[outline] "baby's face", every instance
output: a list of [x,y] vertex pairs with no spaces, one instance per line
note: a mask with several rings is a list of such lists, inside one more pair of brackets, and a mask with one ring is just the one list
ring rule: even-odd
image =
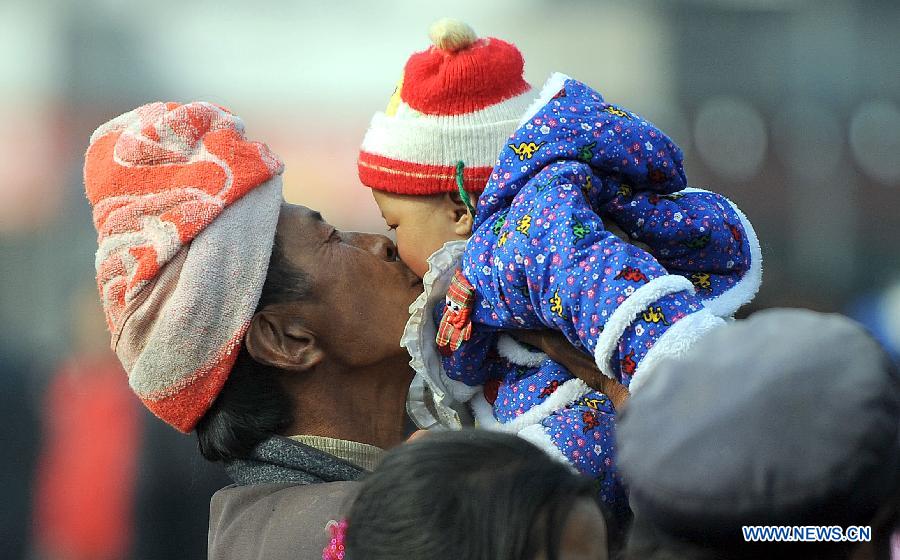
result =
[[409,268],[421,278],[428,270],[427,259],[448,241],[468,238],[469,231],[460,226],[460,211],[449,195],[436,195],[424,196],[402,195],[372,190],[375,200],[389,229],[396,231],[397,245],[400,257]]

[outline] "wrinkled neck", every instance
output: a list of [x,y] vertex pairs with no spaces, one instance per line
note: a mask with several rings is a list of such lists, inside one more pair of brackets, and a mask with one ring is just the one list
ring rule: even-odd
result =
[[413,372],[409,365],[407,356],[400,356],[372,365],[351,370],[324,363],[310,371],[293,375],[285,381],[285,386],[294,403],[294,421],[281,433],[288,436],[299,435],[312,435],[359,442],[385,449],[395,446],[404,441],[406,426],[406,399]]

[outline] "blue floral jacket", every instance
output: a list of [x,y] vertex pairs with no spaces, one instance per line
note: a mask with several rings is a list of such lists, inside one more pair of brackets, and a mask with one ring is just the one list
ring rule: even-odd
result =
[[[472,338],[443,361],[447,377],[475,386],[502,375],[485,365],[488,352],[495,346],[499,330],[552,328],[561,331],[574,345],[593,355],[600,370],[627,386],[662,339],[659,357],[681,351],[689,342],[716,324],[709,316],[728,316],[756,294],[760,275],[758,243],[749,223],[736,207],[719,194],[687,188],[680,149],[665,134],[639,115],[604,101],[601,95],[582,83],[559,75],[551,98],[546,87],[539,106],[511,136],[478,203],[474,231],[463,256],[462,272],[475,289]],[[604,226],[603,218],[615,223],[632,238],[651,247],[649,253],[617,237]],[[444,310],[440,304],[435,311],[438,321]],[[692,318],[678,329],[673,327],[687,318]]]

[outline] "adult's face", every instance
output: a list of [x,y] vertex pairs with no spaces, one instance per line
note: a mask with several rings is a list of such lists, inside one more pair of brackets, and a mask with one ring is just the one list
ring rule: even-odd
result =
[[422,290],[421,280],[399,260],[396,247],[390,239],[382,235],[339,231],[325,221],[319,213],[302,206],[283,204],[276,232],[286,259],[309,277],[312,297],[289,305],[308,328],[316,334],[317,342],[330,358],[350,366],[364,366],[405,354],[399,343],[408,315],[408,307]]

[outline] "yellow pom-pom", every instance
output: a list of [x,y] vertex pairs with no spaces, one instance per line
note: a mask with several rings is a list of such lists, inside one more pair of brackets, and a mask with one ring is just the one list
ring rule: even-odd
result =
[[456,52],[464,49],[472,45],[478,38],[474,30],[467,24],[461,21],[450,18],[444,18],[432,24],[429,30],[429,36],[435,46],[440,49],[450,52]]

